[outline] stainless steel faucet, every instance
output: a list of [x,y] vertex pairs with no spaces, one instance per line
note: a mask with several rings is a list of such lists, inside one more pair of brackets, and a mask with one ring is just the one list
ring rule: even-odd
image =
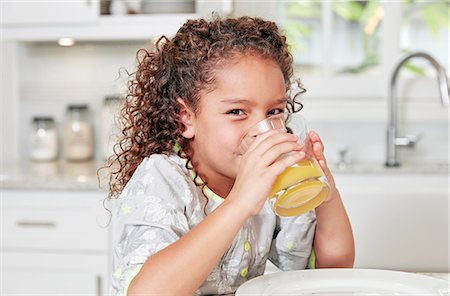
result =
[[431,65],[436,69],[441,100],[443,106],[448,108],[450,104],[449,99],[449,94],[450,92],[447,77],[444,69],[433,57],[426,53],[422,52],[417,52],[408,55],[401,60],[396,67],[391,77],[388,101],[389,106],[388,107],[389,114],[387,132],[387,156],[385,165],[388,167],[396,167],[400,165],[399,160],[398,162],[397,148],[399,146],[413,147],[419,139],[419,136],[397,137],[397,108],[398,102],[396,92],[397,77],[402,66],[408,61],[413,58],[423,58],[429,61]]

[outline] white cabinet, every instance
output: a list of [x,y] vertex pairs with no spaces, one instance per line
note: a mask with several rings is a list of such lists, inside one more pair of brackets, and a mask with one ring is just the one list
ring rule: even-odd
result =
[[75,24],[93,22],[99,19],[99,0],[79,0],[71,1],[67,0],[57,1],[29,1],[11,0],[9,1],[3,1],[2,6],[3,11],[2,14],[2,24],[11,26],[22,25]]
[[1,274],[2,280],[1,295],[24,295],[28,294],[53,295],[106,295],[108,285],[110,260],[109,252],[110,240],[108,230],[109,213],[103,207],[103,201],[106,193],[95,191],[31,191],[5,190],[0,192],[2,201],[2,221],[1,225],[2,239],[1,251],[2,253]]
[[2,282],[1,295],[9,296],[12,295],[87,295],[107,295],[107,284],[108,274],[106,266],[109,262],[108,256],[103,254],[54,253],[24,251],[7,251],[2,253]]
[[356,255],[355,266],[359,268],[376,268],[420,272],[448,272],[449,229],[448,220],[448,176],[443,174],[425,175],[412,175],[383,174],[335,175],[335,180],[340,192],[351,222],[355,239]]
[[230,14],[232,10],[232,0],[211,1],[201,0],[196,0],[194,13],[147,14],[117,15],[100,15],[100,7],[99,0],[77,0],[71,1],[67,0],[57,1],[7,1],[3,4],[2,39],[14,41],[33,42],[37,41],[52,42],[64,37],[72,38],[76,41],[103,41],[132,40],[150,40],[161,35],[173,35],[187,19],[202,17],[211,17],[213,11],[225,15]]

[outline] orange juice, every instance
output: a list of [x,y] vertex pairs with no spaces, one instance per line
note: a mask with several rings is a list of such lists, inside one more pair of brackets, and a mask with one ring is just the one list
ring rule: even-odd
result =
[[301,214],[313,209],[322,203],[329,193],[329,186],[326,180],[325,176],[318,163],[314,158],[301,161],[294,165],[286,169],[283,173],[279,175],[274,184],[269,198],[272,202],[272,206],[276,214],[283,216],[293,216]]

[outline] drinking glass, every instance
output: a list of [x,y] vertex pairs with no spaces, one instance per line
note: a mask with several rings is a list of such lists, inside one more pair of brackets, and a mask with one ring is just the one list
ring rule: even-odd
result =
[[[295,114],[294,123],[294,132],[299,138],[299,143],[303,145],[301,150],[306,154],[305,158],[288,168],[278,176],[273,185],[268,198],[275,213],[279,216],[296,216],[307,212],[317,207],[325,200],[329,193],[330,189],[329,184],[326,177],[317,161],[313,155],[311,142],[307,134],[308,133],[305,119],[301,116]],[[285,123],[286,119],[285,115],[275,115],[267,118],[259,122],[247,131],[241,143],[241,152],[244,153],[255,139],[259,135],[272,129],[286,129]],[[284,157],[290,153],[286,153],[279,157]],[[292,130],[288,129],[289,133]]]

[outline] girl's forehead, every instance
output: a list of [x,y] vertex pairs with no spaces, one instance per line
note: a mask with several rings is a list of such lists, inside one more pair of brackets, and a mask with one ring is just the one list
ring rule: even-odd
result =
[[224,87],[231,88],[241,88],[243,89],[257,86],[261,88],[272,87],[281,87],[283,90],[285,83],[283,74],[278,64],[273,59],[262,58],[258,56],[243,56],[216,70],[214,75],[215,85],[216,88]]
[[[246,51],[242,52],[235,52],[227,53],[222,57],[213,58],[208,62],[206,64],[206,70],[204,73],[206,78],[199,89],[199,95],[213,91],[219,87],[225,82],[229,82],[235,79],[237,83],[246,78],[248,72],[249,72],[251,65],[259,64],[270,65],[270,68],[274,69],[280,73],[284,84],[284,74],[278,62],[272,57],[253,51]],[[259,69],[261,75],[265,75],[267,67],[263,70]]]
[[202,109],[206,109],[217,106],[223,99],[231,99],[256,100],[257,103],[265,98],[265,101],[278,100],[285,98],[286,92],[286,86],[281,68],[277,62],[272,58],[260,54],[238,53],[231,55],[231,58],[214,63],[211,60],[210,68],[207,74],[207,81],[198,89],[197,98],[194,108],[197,113]]
[[219,61],[216,66],[211,69],[211,73],[213,77],[227,78],[231,75],[251,74],[251,71],[257,68],[261,75],[265,75],[267,71],[272,71],[274,70],[280,73],[283,78],[280,66],[278,64],[274,59],[266,57],[259,55],[255,55],[241,54],[233,56],[231,59]]
[[285,82],[280,68],[275,61],[256,57],[248,57],[235,60],[229,64],[216,70],[214,74],[214,83],[201,91],[199,96],[200,100],[198,106],[214,104],[252,103],[257,103],[261,101],[271,102],[285,100],[286,90]]

